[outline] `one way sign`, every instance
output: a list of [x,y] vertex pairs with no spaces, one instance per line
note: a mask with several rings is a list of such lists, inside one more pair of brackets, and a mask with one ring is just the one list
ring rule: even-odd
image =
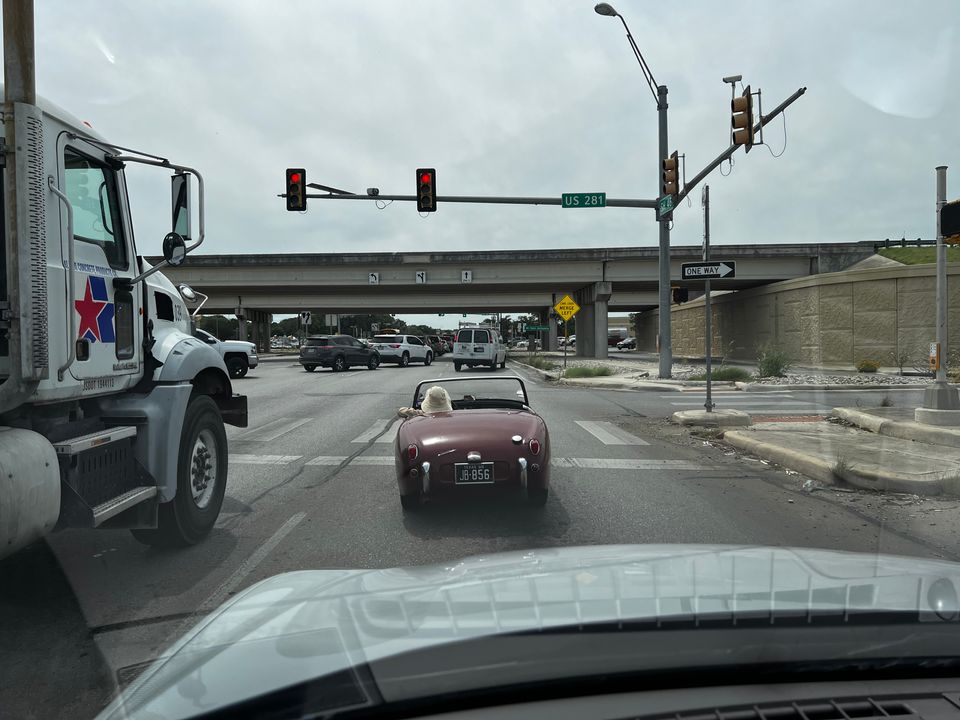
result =
[[735,261],[717,261],[715,262],[702,262],[682,263],[681,268],[681,280],[708,280],[730,278],[736,277],[736,265]]

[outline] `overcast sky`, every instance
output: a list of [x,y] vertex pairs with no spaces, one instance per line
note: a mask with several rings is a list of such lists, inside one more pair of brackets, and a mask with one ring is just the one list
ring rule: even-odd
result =
[[[659,171],[655,104],[617,19],[596,15],[591,0],[300,1],[128,2],[37,0],[38,92],[86,120],[113,142],[150,151],[199,168],[207,181],[206,252],[342,252],[656,245],[658,230],[651,210],[445,205],[425,219],[407,202],[379,209],[367,201],[311,201],[307,214],[286,213],[282,199],[284,167],[304,166],[309,180],[360,192],[373,185],[385,193],[413,194],[415,167],[436,167],[440,194],[558,195],[574,191],[605,191],[609,197],[656,197]],[[951,165],[950,197],[960,197],[960,3],[954,0],[915,2],[749,2],[616,0],[659,83],[669,86],[670,148],[685,154],[690,178],[729,144],[729,88],[720,78],[736,73],[761,91],[766,112],[802,85],[808,93],[765,130],[766,147],[737,153],[730,176],[710,176],[713,243],[823,242],[934,236],[934,166]],[[141,252],[157,253],[168,221],[169,179],[158,171],[137,169],[129,180]],[[702,231],[698,189],[692,205],[675,212],[674,244],[699,244]]]

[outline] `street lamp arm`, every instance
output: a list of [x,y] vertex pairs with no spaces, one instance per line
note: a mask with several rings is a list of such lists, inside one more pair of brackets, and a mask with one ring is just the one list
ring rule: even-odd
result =
[[659,100],[657,92],[657,84],[649,67],[642,55],[634,39],[624,18],[618,14],[617,16],[621,21],[625,29],[628,40],[641,68],[650,89],[659,108]]

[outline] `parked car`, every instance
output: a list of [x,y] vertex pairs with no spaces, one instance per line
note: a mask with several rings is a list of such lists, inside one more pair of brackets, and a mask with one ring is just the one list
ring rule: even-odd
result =
[[617,348],[623,350],[631,350],[636,348],[636,339],[632,337],[629,337],[617,343]]
[[235,340],[221,341],[211,334],[201,329],[196,329],[193,334],[195,338],[215,348],[223,358],[228,371],[232,378],[238,378],[246,376],[248,370],[258,366],[259,360],[255,344],[251,342]]
[[519,350],[527,350],[529,346],[528,340],[517,340],[513,346],[514,349]]
[[406,367],[411,362],[423,362],[424,366],[432,364],[434,357],[434,352],[422,339],[413,335],[398,334],[394,335],[378,335],[373,338],[374,346],[380,356],[381,363],[395,363],[401,367]]
[[429,335],[426,339],[429,345],[434,352],[436,357],[442,356],[446,351],[445,343],[439,335]]
[[414,393],[412,407],[420,408],[428,388],[438,385],[445,389],[451,400],[449,411],[434,412],[404,419],[398,429],[395,450],[395,465],[401,504],[406,512],[418,509],[423,498],[456,492],[468,486],[482,485],[520,488],[531,505],[543,506],[547,500],[550,477],[550,441],[546,423],[531,407],[522,378],[514,376],[493,376],[426,380],[418,384]]
[[462,366],[474,367],[482,365],[493,369],[505,367],[506,350],[499,333],[496,329],[485,327],[461,328],[456,334],[453,355],[454,369],[459,372]]
[[299,362],[307,372],[313,372],[318,366],[331,368],[335,372],[345,371],[352,366],[364,366],[371,370],[375,370],[381,362],[379,353],[365,342],[346,335],[322,335],[308,337],[300,349]]
[[628,335],[626,328],[613,328],[608,330],[608,347],[615,347],[623,340],[627,339]]
[[576,345],[576,334],[574,334],[569,336],[569,338],[567,342],[571,347],[575,347]]

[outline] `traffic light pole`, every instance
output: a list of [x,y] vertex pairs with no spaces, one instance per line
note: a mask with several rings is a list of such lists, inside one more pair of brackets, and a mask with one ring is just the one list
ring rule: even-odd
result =
[[[672,378],[672,339],[671,296],[670,224],[672,220],[672,212],[659,217],[659,252],[658,259],[659,281],[658,349],[659,365],[659,378],[664,379]],[[661,161],[669,155],[668,145],[667,86],[659,85],[657,91],[659,138],[659,150],[657,183],[659,187]]]
[[[436,196],[437,203],[509,204],[528,205],[562,205],[562,199],[554,197],[477,196]],[[348,195],[332,194],[306,194],[307,199],[357,200],[380,201],[418,201],[417,195]],[[636,199],[621,199],[607,198],[604,204],[608,207],[621,207],[655,209],[657,205],[657,200]]]

